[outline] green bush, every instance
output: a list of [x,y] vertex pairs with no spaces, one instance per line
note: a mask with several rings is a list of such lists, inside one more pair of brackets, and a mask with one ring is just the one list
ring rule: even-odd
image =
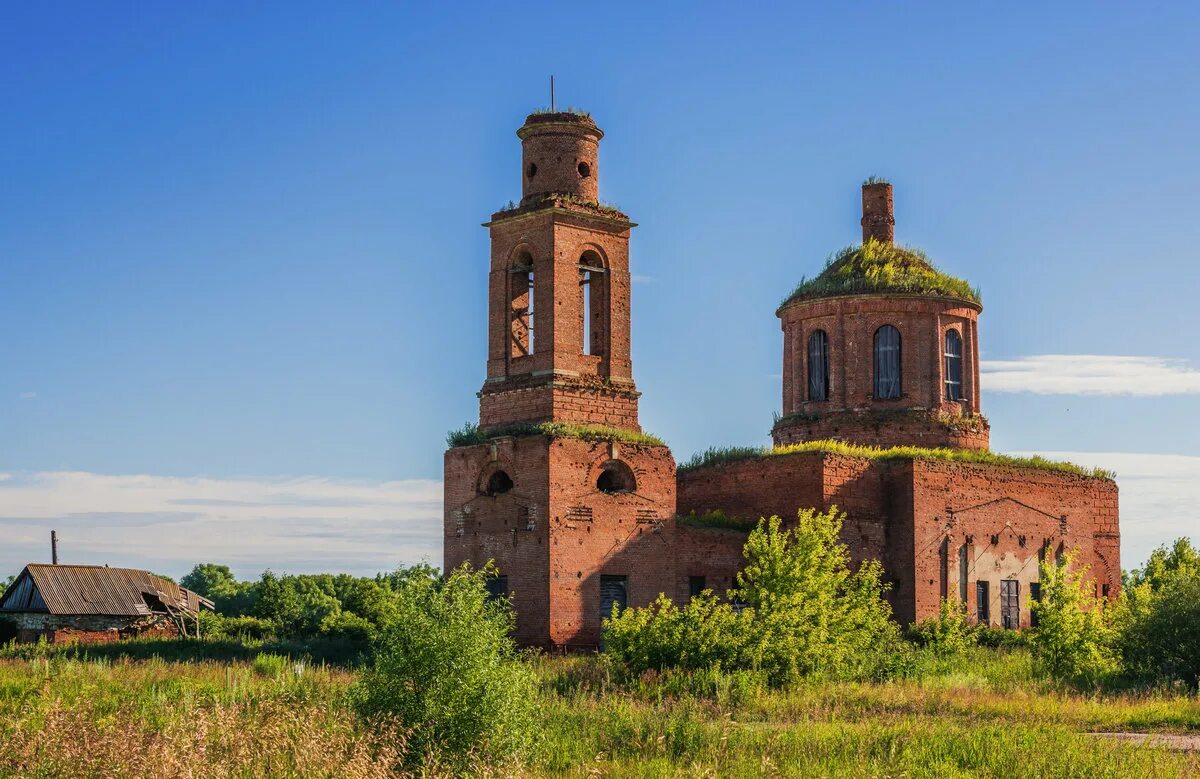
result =
[[942,599],[938,614],[909,626],[909,636],[915,643],[928,648],[936,654],[945,656],[960,655],[976,643],[977,637],[976,632],[968,622],[965,610],[956,598]]
[[1178,539],[1170,550],[1164,547],[1153,552],[1145,567],[1131,573],[1115,615],[1118,632],[1117,646],[1127,675],[1135,678],[1155,682],[1182,682],[1194,690],[1200,685],[1200,556],[1187,539]]
[[1075,554],[1073,550],[1067,553],[1061,563],[1048,559],[1042,562],[1040,568],[1041,595],[1032,605],[1032,611],[1038,622],[1038,627],[1032,631],[1031,648],[1041,669],[1053,678],[1074,683],[1095,684],[1118,669],[1117,660],[1113,650],[1114,634],[1102,599],[1089,592],[1088,566],[1075,566]]
[[727,596],[740,610],[706,592],[680,609],[662,596],[650,607],[627,609],[604,623],[604,649],[631,671],[672,668],[759,672],[772,686],[782,686],[810,676],[860,678],[885,673],[890,653],[898,644],[899,633],[890,619],[890,607],[883,599],[882,568],[877,561],[867,561],[856,571],[850,571],[848,549],[837,540],[844,517],[833,507],[828,513],[802,510],[794,527],[786,530],[778,517],[761,520],[748,537],[743,553],[748,563]]
[[514,618],[506,599],[488,599],[487,579],[496,573],[492,565],[476,571],[465,565],[451,572],[443,581],[432,573],[405,578],[396,592],[397,618],[374,643],[374,660],[354,688],[358,708],[367,718],[388,717],[409,731],[406,756],[412,763],[431,757],[464,770],[472,761],[501,762],[518,757],[529,749],[534,739],[536,716],[535,680],[529,666],[522,661],[509,634]]
[[208,611],[202,611],[200,615],[201,627],[201,635],[206,638],[219,639],[227,638],[253,640],[270,640],[276,637],[276,625],[272,621],[250,616],[228,616]]

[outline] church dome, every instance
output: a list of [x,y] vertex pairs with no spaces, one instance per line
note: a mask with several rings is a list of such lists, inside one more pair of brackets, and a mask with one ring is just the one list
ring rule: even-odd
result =
[[829,258],[823,271],[815,277],[803,279],[781,306],[808,299],[861,294],[910,294],[943,297],[979,305],[981,301],[979,291],[964,280],[939,271],[922,251],[883,242],[870,237],[863,245],[847,247]]

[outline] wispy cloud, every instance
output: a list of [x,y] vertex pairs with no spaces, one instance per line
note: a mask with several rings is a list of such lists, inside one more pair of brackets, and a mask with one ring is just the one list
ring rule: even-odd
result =
[[176,576],[198,561],[228,562],[243,576],[253,576],[267,568],[292,571],[330,570],[368,574],[425,559],[439,565],[441,554],[441,482],[432,479],[377,482],[318,478],[274,479],[225,479],[103,474],[61,471],[0,474],[0,526],[5,543],[0,546],[0,576],[13,572],[26,562],[47,558],[49,528],[58,530],[63,561],[147,567]]
[[1156,396],[1190,394],[1200,394],[1200,372],[1183,359],[1135,356],[1077,355],[1034,355],[1011,360],[981,360],[981,381],[984,389],[991,392],[1065,395],[1134,396]]
[[1038,452],[1047,458],[1067,460],[1089,467],[1099,467],[1116,470],[1119,490],[1122,568],[1140,567],[1152,550],[1179,537],[1188,536],[1196,543],[1200,543],[1200,456],[1130,453]]
[[26,400],[30,400],[37,399],[38,395],[36,392],[30,391],[25,391],[18,394],[19,399]]
[[631,277],[631,282],[639,284],[653,283],[654,277],[646,275],[632,274]]

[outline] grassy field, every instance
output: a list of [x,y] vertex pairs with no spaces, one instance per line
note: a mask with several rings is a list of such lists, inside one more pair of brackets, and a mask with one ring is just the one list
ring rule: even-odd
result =
[[[1200,733],[1200,699],[1164,693],[1090,695],[1064,691],[1034,678],[1027,653],[980,648],[953,661],[927,656],[910,678],[882,683],[812,683],[785,691],[766,691],[746,677],[647,676],[621,681],[596,656],[537,658],[544,735],[536,753],[523,766],[479,767],[479,774],[534,776],[723,777],[793,776],[968,777],[1175,777],[1200,775],[1200,754],[1118,742],[1089,734],[1100,731]],[[385,723],[362,724],[348,702],[354,672],[267,654],[252,660],[182,662],[160,658],[204,655],[163,642],[161,653],[141,648],[131,660],[109,654],[10,652],[0,656],[0,777],[391,777],[404,732]]]

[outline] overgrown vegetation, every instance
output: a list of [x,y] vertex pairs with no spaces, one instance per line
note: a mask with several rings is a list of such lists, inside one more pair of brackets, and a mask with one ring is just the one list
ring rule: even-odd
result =
[[804,278],[795,289],[782,303],[781,307],[800,300],[838,295],[868,293],[892,293],[934,295],[980,304],[982,299],[979,290],[963,280],[938,271],[922,252],[869,238],[863,245],[846,247],[829,258],[823,271],[813,279]]
[[690,514],[676,517],[677,524],[689,527],[699,528],[735,530],[740,532],[749,533],[757,526],[758,521],[745,519],[729,515],[722,510],[710,510],[699,514],[692,512]]
[[975,463],[989,465],[1034,468],[1110,480],[1115,479],[1114,471],[1097,468],[1090,469],[1070,462],[1048,460],[1039,456],[1023,457],[999,454],[984,450],[915,447],[907,446],[884,448],[851,444],[838,441],[824,440],[806,442],[777,447],[713,447],[697,454],[678,467],[681,472],[716,464],[800,453],[824,453],[880,460],[900,460],[913,459]]
[[1105,602],[1088,590],[1087,567],[1076,565],[1074,552],[1068,552],[1060,563],[1048,558],[1040,564],[1041,595],[1032,605],[1032,613],[1039,623],[1032,635],[1032,648],[1039,663],[1051,677],[1079,684],[1094,685],[1115,672],[1118,666],[1113,648],[1113,635],[1105,610]]
[[[1187,541],[1157,552],[1126,583],[1140,601],[1136,611],[1122,601],[1107,611],[1079,583],[1082,570],[1052,566],[1043,572],[1039,628],[1024,633],[969,627],[953,600],[902,639],[888,620],[876,571],[855,579],[838,538],[836,513],[804,516],[793,533],[765,520],[747,541],[747,569],[724,601],[707,592],[687,604],[628,610],[609,623],[608,653],[562,657],[517,655],[506,635],[512,618],[505,601],[487,598],[487,570],[459,570],[444,579],[427,566],[389,574],[388,618],[374,638],[374,657],[358,672],[329,667],[303,654],[303,645],[253,640],[142,640],[104,646],[27,646],[0,650],[0,777],[208,777],[679,776],[1009,776],[1016,765],[1029,775],[1051,777],[1171,777],[1200,775],[1200,755],[1097,737],[1095,731],[1165,732],[1191,740],[1200,729],[1200,699],[1185,690],[1197,632],[1194,594],[1200,559]],[[1109,642],[1121,667],[1108,674],[1082,673],[1063,647]],[[200,566],[189,577],[234,602],[262,582],[239,583],[220,566]],[[309,588],[279,576],[279,592]],[[1082,613],[1105,622],[1099,631],[1079,621]]]
[[663,596],[649,607],[627,609],[606,621],[604,631],[605,651],[633,673],[667,668],[712,669],[760,674],[771,686],[785,686],[813,676],[824,678],[865,678],[877,675],[890,659],[900,638],[883,595],[882,566],[870,560],[851,572],[847,547],[838,540],[843,518],[834,508],[824,513],[802,509],[794,526],[785,529],[777,516],[760,521],[745,543],[746,565],[723,601],[708,592],[680,608]]
[[488,598],[487,578],[497,572],[491,566],[477,572],[464,565],[442,578],[433,573],[408,577],[397,590],[396,615],[376,641],[373,664],[365,671],[355,689],[357,708],[370,719],[393,718],[408,734],[403,757],[412,765],[433,754],[443,763],[464,770],[475,760],[498,766],[526,754],[534,741],[534,679],[528,666],[520,660],[509,634],[514,622],[507,600]]
[[591,424],[556,422],[526,423],[482,429],[475,423],[468,422],[461,427],[448,433],[446,441],[448,447],[472,446],[487,443],[498,438],[540,435],[555,438],[572,438],[587,441],[614,441],[638,445],[665,446],[665,442],[659,437],[643,432]]

